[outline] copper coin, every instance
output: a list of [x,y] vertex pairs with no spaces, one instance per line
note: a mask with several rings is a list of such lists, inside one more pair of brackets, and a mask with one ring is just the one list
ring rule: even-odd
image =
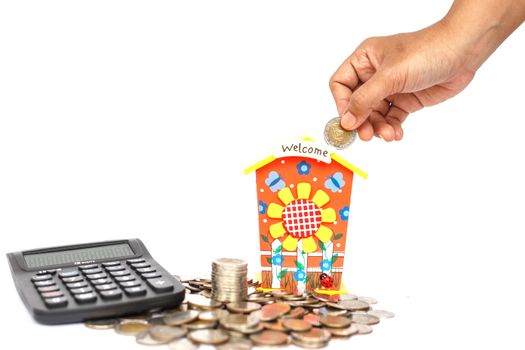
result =
[[281,319],[279,319],[274,322],[262,322],[263,325],[266,329],[275,331],[286,332],[287,330],[283,325],[283,320]]
[[229,339],[229,334],[223,330],[217,329],[203,329],[201,330],[197,330],[193,331],[188,334],[188,338],[193,341],[200,344],[218,345],[227,342]]
[[309,342],[327,342],[331,339],[331,335],[330,332],[324,329],[318,328],[312,328],[312,329],[306,332],[292,332],[291,335],[293,339],[296,339],[300,341]]
[[300,319],[295,319],[291,318],[289,319],[284,319],[282,323],[284,327],[290,331],[299,332],[304,332],[310,330],[313,326],[308,322],[304,320]]
[[304,320],[309,323],[313,326],[316,327],[320,327],[321,325],[320,320],[319,322],[320,316],[312,313],[311,313],[303,316],[303,320]]
[[303,317],[306,312],[304,308],[300,307],[299,307],[292,309],[288,314],[281,316],[284,318],[299,318]]
[[286,314],[291,310],[291,306],[286,303],[279,302],[275,303],[269,304],[263,306],[261,309],[261,321],[272,321]]
[[326,315],[328,316],[324,316],[320,317],[320,323],[325,326],[327,327],[334,328],[345,328],[350,326],[351,322],[351,320],[343,316],[336,316]]
[[268,346],[283,345],[288,343],[288,336],[286,333],[275,331],[270,330],[266,330],[256,334],[250,335],[250,339],[255,345]]

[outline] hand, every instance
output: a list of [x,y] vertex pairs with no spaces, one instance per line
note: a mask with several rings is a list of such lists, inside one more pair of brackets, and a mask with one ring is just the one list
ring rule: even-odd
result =
[[464,89],[473,78],[477,67],[468,65],[468,52],[458,45],[454,45],[454,34],[443,23],[439,23],[418,32],[382,37],[369,38],[359,45],[352,55],[347,58],[330,79],[330,86],[339,114],[342,118],[342,126],[348,130],[357,129],[359,135],[362,140],[369,141],[374,135],[382,138],[386,141],[401,140],[403,136],[402,124],[409,114],[428,106],[435,105],[456,95]]

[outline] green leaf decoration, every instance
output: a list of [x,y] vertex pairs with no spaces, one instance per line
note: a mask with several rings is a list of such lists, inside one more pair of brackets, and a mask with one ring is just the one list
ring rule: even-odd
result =
[[301,262],[297,261],[294,261],[294,262],[298,269],[303,270],[304,270],[304,266]]
[[323,242],[321,241],[319,241],[319,244],[322,250],[322,251],[326,251],[326,248]]
[[332,265],[336,262],[338,258],[338,254],[337,253],[333,255],[332,260],[331,258]]
[[276,254],[280,253],[282,250],[282,245],[281,245],[275,249],[274,252]]
[[268,237],[265,235],[261,235],[261,237],[262,241],[263,241],[267,243],[269,243]]
[[266,260],[271,266],[272,264],[272,258],[271,257],[267,257]]
[[312,277],[312,275],[311,274],[307,275],[307,276],[305,280],[305,284],[309,282],[309,281]]
[[333,240],[335,241],[340,240],[343,236],[343,234],[341,233],[339,233],[335,235]]
[[283,269],[277,276],[278,279],[280,279],[286,274],[287,270],[288,269]]

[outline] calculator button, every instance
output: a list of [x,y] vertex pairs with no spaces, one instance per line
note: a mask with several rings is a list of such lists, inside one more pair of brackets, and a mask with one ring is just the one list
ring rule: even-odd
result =
[[92,280],[97,279],[106,278],[108,277],[106,273],[96,273],[98,274],[93,274],[85,276],[88,278],[86,279]]
[[124,270],[125,268],[124,266],[120,265],[115,265],[117,266],[112,266],[106,267],[106,270],[109,271],[117,271]]
[[102,291],[115,289],[118,287],[113,283],[109,283],[111,284],[106,284],[96,285],[95,288],[98,291]]
[[97,267],[98,268],[89,269],[85,269],[84,268],[83,273],[87,275],[92,274],[96,274],[104,272],[99,268]]
[[114,290],[100,291],[100,294],[102,298],[107,300],[114,299],[118,299],[122,297],[122,293],[121,291],[117,289],[112,289]]
[[120,261],[112,261],[110,262],[106,262],[101,264],[105,267],[108,267],[113,266],[120,265]]
[[64,307],[67,305],[67,299],[64,297],[53,297],[55,298],[50,298],[44,299],[44,303],[45,303],[47,307],[51,308]]
[[155,268],[151,267],[148,267],[144,268],[137,268],[136,271],[142,274],[142,273],[146,273],[155,272],[156,270]]
[[51,285],[53,286],[49,286],[39,287],[37,288],[39,292],[50,292],[59,290],[59,287],[56,285]]
[[129,264],[138,263],[145,262],[145,259],[143,258],[134,258],[136,259],[131,259],[127,260],[128,265]]
[[74,295],[75,300],[79,303],[88,303],[95,302],[97,298],[97,297],[95,293],[91,292],[91,293],[78,294]]
[[126,275],[128,276],[121,276],[115,277],[115,280],[118,282],[123,282],[135,280],[135,277],[131,275]]
[[79,272],[76,270],[72,271],[67,271],[61,272],[57,275],[61,278],[74,277],[79,275]]
[[44,298],[50,298],[59,297],[63,296],[63,295],[62,291],[50,291],[52,292],[47,292],[41,293],[41,296]]
[[89,293],[93,291],[91,288],[92,287],[84,287],[80,288],[76,288],[70,289],[70,292],[73,294],[80,294]]
[[142,262],[140,263],[134,263],[129,265],[134,268],[136,268],[134,269],[141,268],[150,267],[151,265],[150,263],[146,262]]
[[121,287],[125,288],[132,287],[140,286],[142,284],[138,281],[124,281],[126,282],[121,282],[119,283]]
[[151,272],[149,273],[145,273],[141,274],[141,278],[142,277],[145,279],[157,278],[161,277],[161,274],[157,272]]
[[76,276],[74,277],[66,277],[62,278],[62,281],[65,283],[71,283],[84,281],[84,278],[80,276]]
[[78,267],[82,270],[97,268],[99,266],[96,264],[89,264],[80,266]]
[[101,279],[97,279],[89,281],[94,285],[98,285],[110,283],[112,282],[111,279],[107,278],[103,278]]
[[112,271],[111,270],[110,275],[114,277],[130,275],[130,272],[127,270],[124,270],[120,271]]
[[88,286],[87,282],[83,281],[82,282],[66,283],[66,285],[68,289],[79,288],[83,288]]
[[36,274],[39,275],[51,274],[52,275],[56,273],[58,271],[54,269],[52,270],[42,270],[37,272]]
[[146,289],[142,286],[136,286],[138,287],[134,287],[124,288],[124,290],[128,296],[138,296],[145,295],[146,293]]
[[46,274],[42,275],[36,275],[31,278],[31,279],[33,282],[38,281],[51,280],[52,278],[53,277],[49,274]]
[[43,281],[38,281],[34,282],[34,285],[37,287],[51,286],[57,284],[52,280],[47,280]]
[[167,292],[172,291],[174,287],[173,282],[165,278],[157,278],[155,279],[149,279],[146,281],[147,283],[154,291],[159,292]]

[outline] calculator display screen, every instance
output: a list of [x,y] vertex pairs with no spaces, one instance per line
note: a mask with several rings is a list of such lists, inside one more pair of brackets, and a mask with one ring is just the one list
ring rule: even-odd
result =
[[28,268],[44,267],[48,266],[70,264],[77,262],[128,257],[135,255],[131,248],[127,243],[119,243],[110,245],[73,249],[59,251],[36,253],[24,254],[24,258]]

